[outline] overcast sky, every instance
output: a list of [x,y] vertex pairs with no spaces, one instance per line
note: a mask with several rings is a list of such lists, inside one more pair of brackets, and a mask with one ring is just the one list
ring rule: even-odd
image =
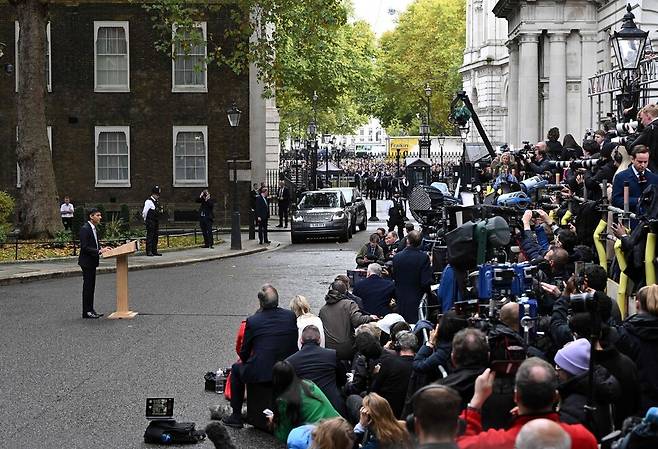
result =
[[352,0],[355,8],[355,14],[358,19],[362,19],[369,22],[374,32],[378,36],[391,29],[395,28],[395,19],[399,13],[403,12],[413,0]]

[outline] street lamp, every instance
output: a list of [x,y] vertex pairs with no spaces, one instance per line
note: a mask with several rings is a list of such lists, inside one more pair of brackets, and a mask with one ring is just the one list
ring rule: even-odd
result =
[[446,138],[444,135],[440,135],[442,136],[438,136],[438,140],[440,147],[440,157],[441,175],[441,179],[443,182],[444,172],[444,146]]
[[430,157],[431,139],[431,123],[430,102],[430,98],[432,94],[432,90],[428,82],[425,86],[424,90],[426,98],[427,114],[427,154],[428,158]]
[[[326,170],[325,177],[325,183],[327,187],[330,187],[329,180],[329,147],[327,147],[326,152],[326,161],[325,166]],[[334,135],[331,140],[332,149],[335,154],[336,138]]]
[[313,190],[317,189],[317,173],[318,151],[318,146],[316,138],[317,130],[317,110],[316,106],[318,98],[317,92],[315,90],[312,97],[313,105],[313,118],[312,122],[308,125],[308,133],[311,138],[311,144],[313,147],[313,154],[311,170],[312,170],[312,176]]
[[639,100],[641,92],[638,70],[644,51],[648,33],[637,28],[631,8],[630,3],[627,7],[627,11],[622,20],[623,22],[620,31],[615,31],[610,38],[618,63],[619,67],[618,77],[621,82],[622,95],[617,98],[620,103],[619,108],[621,111],[631,109],[635,107]]
[[[240,227],[240,217],[238,191],[237,168],[237,160],[238,156],[237,149],[235,145],[235,135],[234,133],[233,158],[233,208],[231,232],[231,250],[242,250]],[[237,128],[240,120],[241,112],[234,102],[231,107],[227,109],[227,116],[231,128]]]
[[611,37],[613,47],[620,69],[624,71],[634,71],[638,69],[649,32],[643,31],[637,27],[634,21],[635,16],[631,11],[632,7],[628,3],[627,11],[622,20],[621,31],[615,31]]

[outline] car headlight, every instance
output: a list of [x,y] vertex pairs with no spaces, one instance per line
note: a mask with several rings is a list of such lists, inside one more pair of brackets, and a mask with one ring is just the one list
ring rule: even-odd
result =
[[302,216],[293,215],[292,220],[292,221],[297,222],[302,222],[304,220]]
[[345,215],[344,211],[338,211],[332,216],[332,220],[339,220],[344,218],[345,216]]

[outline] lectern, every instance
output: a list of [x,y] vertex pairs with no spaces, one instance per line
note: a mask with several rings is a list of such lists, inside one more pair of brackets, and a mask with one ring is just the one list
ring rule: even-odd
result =
[[116,300],[117,302],[116,311],[108,316],[108,319],[133,319],[137,312],[128,310],[128,255],[136,252],[137,248],[137,241],[132,241],[105,252],[102,255],[103,258],[116,258]]

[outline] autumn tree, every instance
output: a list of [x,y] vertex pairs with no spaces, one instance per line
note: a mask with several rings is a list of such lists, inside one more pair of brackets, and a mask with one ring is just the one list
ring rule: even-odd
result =
[[456,91],[460,89],[462,83],[458,70],[462,63],[465,40],[465,0],[416,0],[400,17],[397,27],[380,38],[380,54],[377,67],[377,91],[373,101],[376,114],[388,129],[404,130],[413,136],[417,133],[418,115],[424,115],[426,110],[425,97],[423,89],[428,82],[433,91],[431,98],[431,124],[433,133],[453,133],[453,128],[448,119],[450,104]]
[[45,112],[46,80],[45,66],[47,38],[46,34],[47,14],[49,2],[38,0],[8,0],[15,7],[20,28],[18,44],[18,65],[16,69],[20,74],[17,99],[18,143],[16,152],[21,175],[21,193],[18,206],[21,230],[21,234],[25,237],[45,238],[54,236],[57,231],[63,229],[59,214],[58,195],[48,138]]

